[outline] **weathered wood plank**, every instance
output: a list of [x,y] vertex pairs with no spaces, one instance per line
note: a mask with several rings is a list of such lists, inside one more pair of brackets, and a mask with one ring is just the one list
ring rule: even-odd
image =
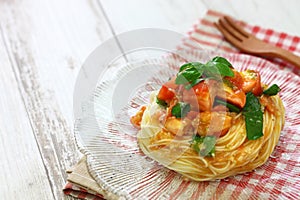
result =
[[298,9],[300,6],[300,1],[296,0],[290,0],[288,3],[283,0],[278,0],[275,2],[272,0],[267,0],[263,1],[255,0],[241,1],[229,0],[225,2],[222,0],[188,0],[184,1],[176,0],[167,0],[163,1],[155,0],[129,0],[125,1],[119,0],[109,0],[111,1],[100,0],[109,19],[116,33],[118,33],[134,29],[148,27],[163,28],[185,33],[190,30],[193,24],[209,9],[215,10],[235,17],[253,24],[274,29],[278,31],[286,32],[295,35],[299,34],[300,21],[298,19]]
[[238,19],[243,20],[251,24],[273,29],[277,31],[284,32],[294,35],[299,35],[300,24],[299,17],[298,12],[299,14],[300,1],[296,0],[292,0],[288,1],[280,0],[275,1],[271,0],[266,0],[262,1],[256,0],[241,1],[229,0],[225,2],[221,0],[213,0],[215,1],[207,0],[200,0],[206,5],[207,9],[211,9],[216,10],[235,17]]
[[118,33],[135,29],[142,28],[159,28],[166,29],[178,32],[184,34],[192,28],[193,24],[197,23],[200,17],[204,15],[207,9],[203,2],[198,0],[188,0],[184,1],[178,0],[166,0],[162,1],[158,0],[129,0],[125,1],[119,0],[111,0],[107,1],[103,0],[100,0],[102,5],[115,32]]
[[[42,183],[40,187],[42,193],[48,196],[49,192],[45,192],[45,190],[52,191],[55,199],[60,199],[63,195],[61,190],[65,183],[66,174],[65,170],[74,164],[80,158],[75,145],[72,132],[73,124],[72,106],[74,85],[78,71],[84,60],[92,50],[104,40],[112,36],[111,31],[95,1],[38,1],[30,0],[28,1],[2,1],[0,8],[0,16],[3,40],[6,46],[6,50],[12,62],[13,75],[16,77],[17,83],[23,99],[31,126],[34,134],[30,137],[34,137],[38,146],[45,169],[47,173],[41,174],[42,178],[49,181],[48,185]],[[17,134],[24,134],[21,128]],[[21,173],[23,169],[18,169],[17,174]],[[12,164],[8,163],[7,168],[10,168]],[[25,189],[19,192],[24,193]],[[35,156],[39,157],[36,152]],[[16,114],[16,110],[12,113]],[[45,174],[49,174],[47,178]]]
[[34,137],[30,122],[15,78],[9,57],[7,56],[6,49],[0,34],[0,59],[1,63],[0,78],[0,89],[1,93],[0,98],[0,162],[0,189],[1,199],[53,199],[53,196],[48,179],[47,171],[44,167],[43,160],[41,159],[38,146]]

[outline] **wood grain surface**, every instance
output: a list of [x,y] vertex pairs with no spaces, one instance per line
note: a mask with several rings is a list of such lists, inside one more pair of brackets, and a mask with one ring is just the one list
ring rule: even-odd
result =
[[[14,195],[15,199],[39,199],[62,199],[62,189],[65,183],[66,175],[65,170],[77,162],[79,157],[72,133],[73,119],[72,108],[74,84],[80,65],[88,55],[98,44],[112,36],[111,31],[97,1],[28,1],[2,1],[0,9],[1,17],[1,63],[2,67],[1,74],[1,90],[4,95],[1,99],[1,138],[5,145],[1,145],[1,150],[7,158],[4,167],[3,179],[7,184],[3,184],[3,189],[6,199]],[[20,189],[18,184],[25,188]]]
[[66,169],[72,166],[80,159],[80,155],[75,144],[73,134],[73,93],[77,75],[85,59],[101,43],[117,34],[134,29],[143,28],[163,28],[179,32],[183,34],[187,33],[208,9],[218,10],[251,23],[296,35],[300,33],[299,8],[300,2],[296,0],[285,1],[281,0],[250,0],[244,1],[198,0],[126,0],[54,0],[50,1],[28,0],[17,1],[1,0],[0,5],[0,107],[1,111],[0,118],[0,189],[1,199],[75,199],[63,196],[62,189],[66,181]]

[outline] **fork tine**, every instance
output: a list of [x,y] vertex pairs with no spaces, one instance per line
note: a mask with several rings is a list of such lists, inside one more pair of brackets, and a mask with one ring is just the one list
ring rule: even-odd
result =
[[238,39],[233,36],[225,29],[220,25],[218,23],[214,22],[214,24],[217,28],[224,36],[224,37],[234,45],[238,47],[241,47],[240,43],[241,45],[241,43]]
[[219,20],[219,24],[225,29],[233,36],[238,40],[242,42],[243,39],[245,39],[245,37],[234,29],[225,19],[221,18]]
[[249,37],[249,33],[245,31],[231,19],[232,18],[228,16],[224,16],[224,18],[228,23],[229,24],[237,31],[242,35],[246,37]]

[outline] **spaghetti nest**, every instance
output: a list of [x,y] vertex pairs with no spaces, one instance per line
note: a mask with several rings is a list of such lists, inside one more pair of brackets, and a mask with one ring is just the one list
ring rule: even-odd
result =
[[202,156],[191,147],[191,135],[176,136],[172,134],[165,134],[163,128],[158,119],[153,116],[162,111],[154,102],[146,108],[141,123],[141,129],[138,135],[138,140],[140,147],[145,154],[164,165],[168,168],[177,172],[192,180],[201,181],[220,179],[239,174],[251,171],[265,163],[273,151],[279,139],[284,123],[284,107],[278,95],[275,96],[269,97],[272,102],[273,110],[265,109],[263,116],[264,123],[263,128],[264,135],[260,138],[256,140],[248,140],[247,138],[244,115],[240,114],[234,115],[234,122],[226,134],[216,140],[214,157]]
[[141,149],[145,154],[167,167],[193,180],[202,181],[220,179],[242,173],[251,171],[265,163],[273,151],[278,141],[284,124],[285,112],[282,101],[279,96],[280,88],[275,84],[268,86],[261,83],[260,73],[253,70],[239,72],[233,68],[229,61],[221,57],[216,57],[204,64],[196,62],[188,63],[181,66],[176,76],[169,79],[158,91],[151,94],[149,105],[143,106],[137,114],[131,117],[131,123],[141,130],[138,134],[138,142]]

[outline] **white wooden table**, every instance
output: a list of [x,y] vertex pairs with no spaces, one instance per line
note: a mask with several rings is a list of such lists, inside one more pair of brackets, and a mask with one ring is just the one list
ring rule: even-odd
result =
[[169,29],[185,34],[205,13],[209,9],[220,11],[250,23],[300,36],[300,0],[245,0],[241,1],[231,0],[120,0],[29,0],[14,1],[10,0],[0,0],[0,111],[0,199],[72,199],[63,195],[62,189],[66,181],[66,175],[65,170],[77,162],[81,156],[77,151],[72,133],[73,127],[73,91],[76,78],[82,64],[91,51],[103,42],[116,34],[134,29],[147,27]]

